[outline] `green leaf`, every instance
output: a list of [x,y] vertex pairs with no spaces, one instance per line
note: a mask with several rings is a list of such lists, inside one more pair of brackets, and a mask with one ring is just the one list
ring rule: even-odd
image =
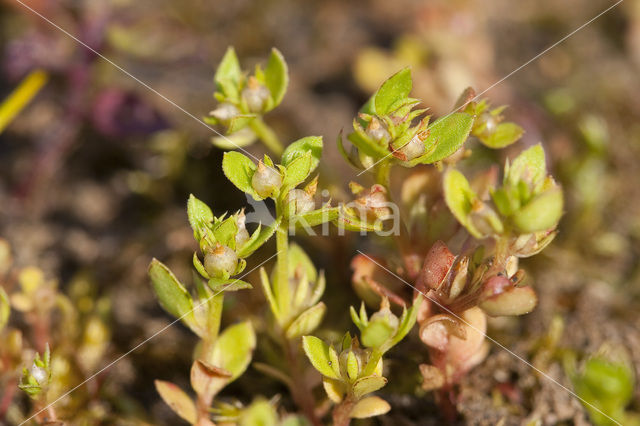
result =
[[214,76],[214,81],[218,83],[225,81],[229,81],[237,83],[242,79],[242,71],[237,56],[233,47],[229,47],[218,67]]
[[311,259],[298,244],[290,243],[288,254],[289,268],[290,271],[294,271],[299,268],[300,268],[307,277],[310,282],[315,282],[317,279],[317,271]]
[[237,291],[245,289],[249,289],[253,288],[251,284],[242,280],[233,278],[227,279],[226,280],[214,278],[209,278],[208,283],[209,287],[215,292],[224,291]]
[[420,160],[424,164],[430,164],[441,160],[448,157],[457,151],[465,142],[472,128],[473,123],[473,119],[471,115],[464,113],[454,113],[434,121],[428,128],[429,134],[425,142],[426,150],[430,153]]
[[361,335],[362,344],[366,347],[374,348],[378,348],[381,346],[392,337],[395,331],[385,320],[378,320],[376,321],[372,321],[362,330]]
[[314,368],[324,376],[333,379],[339,379],[339,377],[333,369],[331,359],[333,358],[330,354],[331,348],[320,339],[314,336],[303,336],[303,347],[306,354]]
[[512,220],[517,229],[524,233],[532,233],[547,230],[556,226],[562,216],[563,210],[563,197],[561,187],[556,187],[545,191],[535,197],[513,215]]
[[4,289],[0,286],[0,332],[5,327],[8,322],[10,311],[10,305],[8,296]]
[[224,150],[231,150],[245,147],[250,145],[254,143],[257,137],[253,131],[249,129],[243,129],[230,135],[224,136],[215,136],[211,138],[212,144],[217,147]]
[[288,68],[285,60],[280,51],[275,48],[273,48],[264,72],[265,85],[269,90],[273,101],[270,109],[274,108],[280,104],[286,92],[289,81]]
[[268,275],[263,266],[260,270],[260,274],[263,291],[268,302],[271,310],[275,317],[279,321],[280,319],[280,314],[277,302],[273,293],[269,279]]
[[381,376],[371,375],[359,379],[354,383],[353,388],[353,393],[356,398],[360,398],[365,395],[376,391],[384,387],[387,383],[387,379]]
[[375,94],[374,97],[375,112],[379,115],[385,115],[389,113],[393,104],[402,99],[407,98],[412,88],[412,82],[410,68],[405,68],[392,76],[384,82]]
[[250,363],[256,343],[256,338],[254,330],[250,322],[246,321],[231,326],[223,331],[218,338],[208,361],[211,365],[225,369],[231,373],[230,381],[234,380],[244,372]]
[[251,181],[254,173],[257,167],[249,158],[239,152],[231,151],[224,154],[222,166],[225,176],[238,188],[242,191],[251,195],[255,200],[262,200],[253,189]]
[[293,339],[312,332],[320,325],[326,311],[326,305],[322,302],[321,302],[301,313],[286,330],[286,337],[289,339]]
[[311,171],[315,170],[318,165],[322,155],[323,143],[321,136],[309,136],[300,139],[290,144],[285,150],[282,155],[281,164],[286,167],[295,159],[304,155],[311,151]]
[[253,253],[267,241],[274,233],[280,224],[281,219],[280,217],[269,226],[265,227],[260,226],[252,235],[249,241],[237,250],[237,255],[241,258],[245,258]]
[[508,122],[510,123],[503,123],[499,124],[491,135],[484,137],[480,137],[480,141],[489,148],[497,149],[506,147],[514,143],[520,139],[524,133],[524,129],[516,124]]
[[267,400],[260,398],[242,411],[238,422],[238,426],[276,426],[279,424],[276,410]]
[[294,159],[286,166],[286,170],[282,185],[283,191],[294,188],[308,178],[311,172],[312,156],[312,152],[308,151],[306,153]]
[[194,232],[194,236],[196,240],[200,240],[202,236],[201,229],[208,226],[213,221],[214,217],[212,211],[205,203],[198,199],[192,194],[190,194],[187,205],[188,218],[190,225]]
[[216,241],[222,244],[231,248],[231,249],[235,249],[235,237],[238,231],[237,220],[235,216],[231,216],[226,219],[214,227],[213,231]]
[[334,222],[335,225],[342,229],[358,232],[373,232],[380,231],[384,228],[381,220],[377,220],[372,223],[368,220],[362,221],[358,215],[351,212],[343,206],[340,206],[339,216]]
[[381,415],[387,413],[391,408],[389,404],[384,400],[380,398],[375,396],[371,396],[363,399],[358,402],[353,408],[350,413],[350,417],[355,418],[366,418]]
[[190,397],[181,389],[176,385],[167,381],[155,380],[154,383],[157,391],[165,402],[173,411],[190,424],[196,424],[197,415],[196,406]]
[[531,183],[534,188],[541,184],[546,176],[546,163],[544,150],[539,143],[518,155],[510,165],[505,166],[505,182],[515,186],[522,180]]
[[247,127],[257,116],[256,114],[243,114],[233,117],[230,121],[227,130],[227,134],[232,134]]
[[184,323],[190,327],[194,325],[193,304],[191,296],[184,286],[180,283],[172,272],[161,262],[154,258],[151,262],[149,268],[149,274],[156,294],[163,309],[175,317],[180,318]]
[[464,226],[474,237],[481,238],[482,236],[480,232],[476,230],[470,222],[469,217],[473,203],[477,198],[465,176],[460,172],[454,169],[452,169],[446,172],[443,182],[445,200],[447,205],[460,224]]
[[[347,374],[351,380],[356,380],[359,374],[360,370],[359,360],[355,355],[353,351],[349,351],[347,358]],[[343,346],[344,349],[344,343]],[[350,340],[350,335],[349,338]],[[349,346],[350,348],[350,343]]]
[[314,210],[300,215],[296,215],[290,218],[290,224],[296,226],[296,228],[313,227],[325,223],[331,222],[337,219],[340,211],[338,207],[323,207],[323,208]]

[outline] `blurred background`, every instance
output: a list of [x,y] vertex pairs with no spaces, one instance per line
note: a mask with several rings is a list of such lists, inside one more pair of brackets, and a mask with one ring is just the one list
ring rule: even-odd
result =
[[[211,145],[211,131],[14,0],[0,1],[0,98],[4,98],[34,70],[42,70],[47,80],[32,101],[0,135],[0,235],[11,243],[16,266],[37,266],[82,306],[81,312],[94,312],[98,303],[109,342],[93,372],[169,323],[170,319],[157,305],[146,274],[151,257],[160,258],[182,277],[190,276],[190,258],[196,245],[186,219],[186,200],[190,192],[212,205],[216,214],[244,207],[246,200],[221,174],[222,151]],[[99,1],[31,0],[28,5],[198,118],[213,109],[213,73],[227,46],[234,46],[245,68],[266,58],[273,45],[285,55],[292,80],[283,104],[265,118],[287,143],[309,134],[325,136],[324,159],[335,173],[320,180],[339,199],[356,173],[345,165],[335,146],[335,138],[384,79],[407,64],[412,67],[415,97],[423,99],[435,116],[448,113],[464,87],[482,91],[608,7],[614,1],[580,0],[521,2],[498,0],[293,1],[119,0]],[[627,0],[485,94],[494,105],[509,104],[506,116],[526,129],[523,139],[505,152],[491,154],[497,160],[542,141],[553,173],[565,188],[566,210],[557,239],[545,252],[525,264],[541,299],[538,308],[528,316],[495,322],[491,334],[500,342],[538,363],[553,377],[566,384],[561,365],[538,357],[537,345],[560,320],[564,329],[563,344],[588,355],[607,343],[624,346],[637,372],[640,366],[640,87],[640,1]],[[174,424],[177,420],[157,397],[152,381],[158,377],[187,386],[189,362],[195,338],[179,325],[169,329],[98,377],[100,390],[77,403],[92,418],[125,418],[157,424]],[[576,421],[584,410],[565,391],[544,380],[526,388],[537,376],[526,366],[494,347],[487,361],[463,383],[461,410],[466,424],[493,424],[505,417],[516,424],[538,412],[548,424]],[[320,268],[328,270],[328,327],[345,328],[350,323],[344,307],[355,300],[350,284],[349,262],[357,247],[374,244],[355,236],[300,240]],[[438,424],[426,414],[433,404],[428,397],[412,398],[403,395],[420,383],[417,376],[395,385],[385,395],[394,408],[379,424]],[[261,392],[269,396],[283,391],[252,369],[226,391],[244,401]],[[264,307],[260,291],[250,291],[229,299],[224,321],[255,315]],[[504,390],[505,376],[522,386]],[[257,154],[264,148],[256,144],[248,149]],[[640,406],[637,389],[633,405]]]

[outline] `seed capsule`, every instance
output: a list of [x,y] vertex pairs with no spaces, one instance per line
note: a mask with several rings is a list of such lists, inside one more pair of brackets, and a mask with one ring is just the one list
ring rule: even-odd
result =
[[498,123],[495,117],[489,113],[485,112],[480,115],[480,120],[479,118],[480,123],[484,123],[484,128],[482,132],[486,136],[493,134],[496,128]]
[[226,246],[218,244],[217,247],[205,255],[204,266],[207,273],[211,276],[217,278],[221,278],[227,275],[233,275],[236,269],[238,262],[238,257],[234,250]]
[[210,115],[214,117],[227,126],[231,120],[235,117],[241,113],[236,106],[232,104],[224,102],[220,104],[216,109],[210,112]]
[[48,375],[45,369],[39,366],[38,366],[34,363],[31,368],[30,371],[31,376],[37,381],[39,385],[43,386],[47,384],[48,379]]
[[240,248],[251,238],[245,226],[246,220],[245,214],[242,210],[238,215],[236,220],[238,231],[236,234],[235,239],[236,248]]
[[250,111],[256,113],[263,111],[270,96],[270,92],[268,88],[258,82],[258,80],[254,77],[250,77],[246,88],[244,88],[241,95],[249,110]]
[[260,197],[265,198],[271,196],[275,190],[281,186],[282,182],[282,177],[279,172],[272,167],[267,167],[260,161],[255,172],[252,177],[252,187],[257,192]]
[[293,189],[288,193],[287,198],[288,210],[290,214],[303,214],[310,211],[314,209],[315,203],[313,199],[310,194],[303,190],[299,189]]
[[401,147],[398,151],[402,153],[406,157],[405,161],[409,161],[418,157],[419,157],[425,153],[425,148],[423,140],[420,134],[416,134],[408,143]]
[[373,118],[368,125],[366,131],[367,135],[376,141],[381,141],[390,139],[390,134],[384,126],[377,118]]

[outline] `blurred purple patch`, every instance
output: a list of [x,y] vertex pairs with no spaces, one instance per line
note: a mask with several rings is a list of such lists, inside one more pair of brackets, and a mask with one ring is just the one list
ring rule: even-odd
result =
[[112,137],[141,136],[169,128],[168,123],[157,111],[135,94],[117,89],[106,89],[99,94],[94,103],[92,115],[92,121],[97,130],[107,136]]

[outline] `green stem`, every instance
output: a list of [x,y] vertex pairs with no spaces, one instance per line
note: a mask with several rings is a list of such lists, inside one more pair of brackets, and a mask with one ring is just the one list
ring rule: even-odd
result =
[[390,194],[390,172],[393,164],[389,161],[382,161],[376,168],[375,177],[376,183],[384,186]]
[[268,126],[260,116],[250,121],[249,127],[255,132],[258,137],[267,148],[275,154],[279,156],[281,155],[284,149],[282,144],[277,136],[270,126]]
[[[276,271],[276,279],[274,285],[274,291],[280,314],[282,321],[287,321],[289,315],[290,303],[291,299],[289,283],[288,258],[288,248],[289,244],[288,237],[288,233],[289,221],[283,217],[276,231],[277,258]],[[278,217],[282,217],[282,207],[277,202],[277,212]]]

